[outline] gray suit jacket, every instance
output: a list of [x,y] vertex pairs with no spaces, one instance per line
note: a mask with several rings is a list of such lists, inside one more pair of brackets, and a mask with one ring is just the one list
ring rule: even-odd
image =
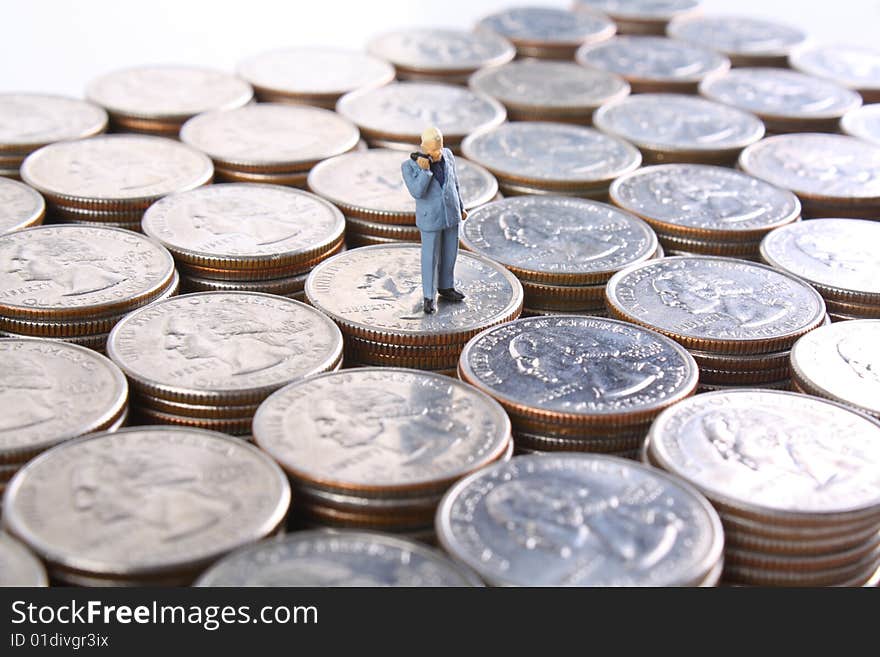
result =
[[403,178],[408,190],[416,201],[416,226],[423,231],[437,231],[453,227],[461,221],[463,207],[460,196],[459,183],[455,169],[455,161],[452,152],[447,148],[442,148],[443,158],[446,169],[446,184],[442,187],[434,180],[432,171],[421,169],[413,159],[407,159],[401,166]]

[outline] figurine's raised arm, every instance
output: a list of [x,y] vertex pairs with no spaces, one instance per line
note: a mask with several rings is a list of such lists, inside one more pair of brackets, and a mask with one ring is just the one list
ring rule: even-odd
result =
[[414,159],[408,159],[402,163],[401,167],[403,179],[408,190],[413,197],[417,199],[422,198],[427,190],[433,176],[433,173],[428,169],[421,169]]

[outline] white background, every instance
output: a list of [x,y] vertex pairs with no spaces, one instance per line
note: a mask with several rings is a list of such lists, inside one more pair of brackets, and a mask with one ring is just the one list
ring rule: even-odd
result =
[[[361,49],[371,35],[397,27],[434,25],[469,29],[480,17],[507,6],[527,4],[568,7],[569,1],[511,0],[140,0],[1,0],[0,5],[0,91],[40,91],[81,96],[87,81],[107,71],[126,66],[154,63],[189,63],[233,71],[238,60],[263,50],[292,45],[329,45]],[[780,20],[803,28],[815,42],[853,43],[880,48],[880,0],[704,0],[705,13],[736,13]]]

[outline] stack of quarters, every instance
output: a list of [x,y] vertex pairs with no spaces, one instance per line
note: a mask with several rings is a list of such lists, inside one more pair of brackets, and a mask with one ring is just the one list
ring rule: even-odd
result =
[[0,93],[0,177],[19,179],[21,164],[29,154],[49,144],[59,141],[86,138],[105,132],[108,125],[108,115],[104,110],[90,103],[77,99],[60,96],[40,94]]
[[667,35],[672,38],[692,43],[715,50],[727,56],[734,67],[787,67],[790,54],[806,42],[807,36],[799,29],[791,26],[762,19],[730,15],[705,15],[693,14],[674,18],[667,26]]
[[[379,244],[421,241],[420,232],[416,225],[416,202],[406,187],[401,172],[401,166],[408,156],[399,150],[372,149],[365,151],[345,154],[327,160],[314,167],[308,178],[309,189],[333,204],[345,215],[346,243],[349,248]],[[466,211],[470,211],[498,197],[498,185],[493,175],[483,168],[462,158],[456,158],[455,163],[461,201]]]
[[180,283],[171,254],[159,243],[143,235],[122,229],[81,225],[50,225],[30,228],[0,236],[0,261],[10,263],[4,271],[0,271],[0,337],[30,336],[56,339],[103,351],[112,328],[128,313],[175,295]]
[[332,110],[341,96],[356,90],[388,84],[394,80],[396,70],[386,61],[358,51],[318,47],[298,47],[264,52],[248,58],[238,64],[238,75],[251,84],[259,101],[265,103],[283,103],[315,106]]
[[271,103],[248,105],[239,109],[208,112],[188,120],[181,129],[180,137],[183,142],[208,155],[214,163],[218,180],[229,182],[250,182],[283,185],[304,188],[309,171],[320,161],[358,148],[360,136],[358,130],[351,122],[331,111],[313,107]]
[[880,103],[873,103],[875,104],[864,105],[849,111],[840,119],[840,129],[845,134],[865,140],[880,146]]
[[459,377],[498,400],[511,417],[516,449],[520,452],[546,452],[565,451],[598,452],[636,459],[652,420],[665,408],[694,393],[698,379],[698,365],[682,346],[656,332],[624,322],[596,317],[556,315],[521,319],[480,333],[467,344],[461,356],[458,369]]
[[673,19],[699,15],[702,0],[664,0],[659,2],[655,0],[574,0],[574,10],[605,14],[616,24],[618,33],[623,34],[635,34],[664,35],[668,24]]
[[140,222],[146,209],[161,197],[171,193],[193,189],[211,183],[214,173],[213,165],[205,155],[172,139],[157,136],[116,134],[48,145],[31,154],[22,165],[21,174],[23,181],[43,194],[48,206],[48,219],[56,222],[121,228],[132,231],[140,231]]
[[469,87],[476,92],[488,95],[503,104],[511,121],[547,121],[591,125],[593,112],[603,104],[621,99],[630,93],[630,85],[617,75],[596,70],[590,70],[571,62],[522,59],[500,66],[477,71],[469,79]]
[[524,289],[524,313],[532,315],[569,314],[605,315],[604,294],[606,282],[613,274],[627,266],[662,256],[653,230],[645,222],[630,214],[600,202],[557,196],[520,196],[492,202],[474,211],[461,226],[461,243],[467,249],[501,263],[517,276]]
[[[3,499],[3,526],[42,559],[53,582],[65,585],[95,587],[118,586],[188,586],[208,567],[230,552],[281,531],[290,503],[290,488],[285,475],[273,460],[251,444],[224,434],[192,428],[151,426],[126,428],[113,433],[102,432],[60,444],[29,462],[12,480]],[[108,518],[130,520],[123,531],[107,531]]]
[[275,459],[288,474],[295,496],[293,512],[301,524],[379,530],[400,533],[424,540],[433,540],[433,519],[441,497],[455,481],[494,462],[509,459],[512,449],[510,422],[502,407],[487,395],[449,377],[411,369],[383,368],[360,368],[327,374],[289,385],[273,394],[261,405],[254,419],[254,442]]
[[790,389],[791,384],[789,351],[799,337],[827,322],[824,300],[810,285],[798,278],[764,265],[736,259],[704,256],[676,256],[631,266],[614,275],[606,286],[606,303],[611,316],[659,331],[675,340],[688,349],[700,368],[699,392],[739,387]]
[[555,8],[535,6],[523,6],[501,10],[480,20],[476,28],[500,34],[515,45],[518,57],[559,60],[572,60],[578,47],[586,43],[597,43],[611,38],[616,32],[616,25],[605,16],[595,13],[569,11]]
[[322,314],[301,302],[275,295],[250,292],[205,292],[185,295],[159,302],[130,314],[115,327],[108,340],[107,353],[126,375],[131,389],[133,418],[137,424],[164,424],[203,428],[239,436],[250,435],[253,416],[261,402],[278,388],[306,377],[337,369],[342,359],[342,336],[334,324]]
[[478,70],[489,70],[511,61],[516,53],[514,46],[505,38],[487,30],[468,31],[445,29],[415,29],[411,28],[382,34],[370,40],[367,47],[370,53],[388,61],[395,67],[398,80],[465,84],[471,74]]
[[817,133],[781,134],[764,139],[744,150],[739,159],[739,167],[742,171],[795,193],[801,201],[804,218],[840,217],[867,218],[880,217],[880,146],[860,139],[844,135]]
[[875,253],[880,235],[880,222],[855,219],[817,219],[798,223],[775,230],[765,237],[761,244],[761,258],[768,264],[782,271],[792,274],[809,283],[823,296],[830,319],[834,322],[868,318],[880,318],[880,261]]
[[177,138],[181,127],[189,119],[198,114],[214,110],[234,109],[249,104],[253,98],[253,90],[247,82],[227,73],[210,69],[185,66],[150,66],[117,70],[95,79],[87,86],[86,97],[95,104],[104,108],[109,114],[111,128],[116,132],[142,133]]
[[501,265],[484,257],[468,252],[459,253],[455,267],[454,288],[464,294],[463,301],[451,302],[440,299],[435,314],[426,314],[423,310],[423,298],[434,293],[423,289],[421,250],[415,243],[361,247],[339,254],[318,265],[308,277],[305,290],[308,302],[336,322],[344,335],[347,366],[368,365],[414,368],[454,375],[462,349],[470,338],[484,329],[519,317],[523,303],[523,289],[517,278]]
[[855,45],[836,44],[834,45],[811,45],[798,48],[789,54],[788,62],[791,68],[806,74],[832,81],[858,92],[865,103],[880,103],[880,52],[873,49],[860,47]]
[[622,100],[604,105],[594,112],[593,122],[595,126],[606,133],[635,144],[648,164],[681,163],[715,164],[729,166],[735,164],[742,150],[763,138],[765,130],[763,123],[754,115],[735,108],[691,95],[667,93],[632,94]]
[[858,93],[832,82],[786,69],[760,67],[734,69],[707,79],[700,84],[699,92],[706,98],[754,113],[764,122],[768,135],[803,132],[837,132],[840,120],[847,113],[861,106],[862,100]]
[[627,142],[587,127],[569,124],[533,121],[511,122],[471,135],[462,142],[462,153],[469,159],[483,166],[497,177],[502,195],[552,194],[582,197],[603,201],[607,200],[609,187],[614,179],[638,168],[642,161],[639,150]]
[[[724,536],[720,518],[704,496],[688,484],[655,469],[615,457],[571,453],[548,455],[525,455],[485,468],[458,483],[444,498],[436,518],[438,541],[451,556],[474,569],[489,586],[678,587],[715,587],[722,571]],[[591,519],[588,536],[578,531],[584,517]],[[632,539],[621,542],[621,532]]]
[[615,74],[625,79],[635,93],[673,93],[692,94],[697,92],[698,87],[707,77],[726,72],[730,66],[728,58],[712,50],[680,41],[657,36],[620,36],[599,44],[581,46],[576,53],[576,62],[589,69]]
[[126,421],[128,409],[128,385],[122,372],[109,359],[85,347],[35,338],[0,338],[0,369],[4,374],[2,397],[4,404],[4,419],[0,428],[0,496],[4,492],[10,480],[27,462],[51,447],[89,433],[118,430]]
[[501,125],[507,117],[503,105],[492,98],[458,85],[421,82],[398,82],[389,85],[352,92],[339,99],[335,110],[358,127],[364,139],[371,147],[410,151],[417,149],[429,116],[443,135],[445,146],[458,153],[462,140],[471,133]]
[[855,320],[822,327],[800,338],[791,350],[792,384],[796,391],[832,400],[854,408],[880,420],[880,320]]
[[234,291],[263,292],[303,300],[306,277],[313,267],[343,248],[345,223],[342,215],[336,207],[310,193],[289,187],[252,183],[231,183],[214,185],[169,196],[156,203],[146,212],[142,223],[144,232],[165,245],[174,257],[181,274],[181,285],[184,292],[213,291]]
[[615,180],[610,189],[611,200],[618,206],[644,219],[654,230],[667,255],[707,255],[728,257],[759,261],[761,241],[771,230],[800,220],[801,204],[793,193],[729,168],[692,164],[668,164],[645,167]]
[[752,389],[717,392],[688,399],[661,414],[651,428],[643,456],[646,462],[691,484],[705,494],[721,516],[725,537],[723,580],[730,584],[766,586],[851,586],[876,585],[880,563],[880,422],[832,401],[795,393]]
[[46,212],[45,200],[37,191],[26,185],[11,179],[0,177],[0,235],[35,226],[42,225]]

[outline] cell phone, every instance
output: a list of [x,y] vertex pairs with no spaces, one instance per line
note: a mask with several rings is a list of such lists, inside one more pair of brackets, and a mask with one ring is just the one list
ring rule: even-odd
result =
[[418,152],[413,152],[410,154],[410,158],[414,161],[421,157],[428,159],[430,162],[430,156],[424,153]]

